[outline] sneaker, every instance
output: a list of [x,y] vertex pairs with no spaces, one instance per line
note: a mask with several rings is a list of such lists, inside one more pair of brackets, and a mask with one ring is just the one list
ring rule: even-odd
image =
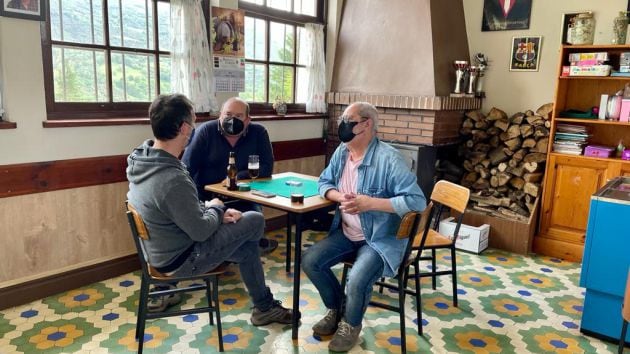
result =
[[341,320],[338,325],[338,328],[328,346],[329,350],[337,352],[346,352],[353,348],[356,344],[358,340],[359,335],[363,325],[360,325],[353,327],[343,320]]
[[315,324],[312,328],[313,332],[318,335],[323,336],[328,336],[334,334],[337,329],[338,325],[338,310],[328,309],[324,317]]
[[274,322],[284,324],[291,324],[293,315],[292,310],[283,307],[280,301],[275,300],[272,305],[270,309],[264,312],[255,307],[252,312],[251,323],[255,326],[260,326],[269,324]]
[[278,246],[278,241],[270,239],[264,238],[263,238],[259,240],[259,245],[261,254],[268,254],[274,251]]
[[[149,299],[148,306],[148,311],[152,313],[164,312],[168,307],[179,304],[182,300],[180,294],[169,294],[171,295],[163,296],[153,297]],[[175,287],[167,286],[163,286],[159,287],[156,287],[150,292],[162,290],[166,290]]]

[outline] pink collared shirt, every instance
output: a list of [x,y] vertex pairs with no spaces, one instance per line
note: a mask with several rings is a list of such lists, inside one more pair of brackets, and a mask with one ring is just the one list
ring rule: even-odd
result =
[[[362,162],[363,159],[356,161],[351,160],[350,154],[349,154],[339,182],[339,192],[346,194],[357,194],[358,167]],[[345,236],[352,241],[360,241],[365,240],[365,236],[363,232],[358,214],[354,215],[351,215],[341,211],[342,227]]]

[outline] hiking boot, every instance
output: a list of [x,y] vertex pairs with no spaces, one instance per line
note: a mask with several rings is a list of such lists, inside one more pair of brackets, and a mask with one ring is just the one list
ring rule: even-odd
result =
[[[147,306],[149,312],[154,313],[160,312],[164,312],[168,307],[179,304],[181,301],[181,295],[176,293],[165,296],[161,296],[155,297],[150,298]],[[151,292],[171,289],[176,287],[173,286],[157,286],[149,291]]]
[[262,254],[269,254],[273,252],[278,246],[278,241],[271,239],[265,238],[261,238],[259,241],[259,246],[261,255]]
[[353,327],[343,320],[341,320],[338,325],[338,328],[328,346],[329,350],[337,352],[346,352],[353,348],[357,344],[358,337],[362,328],[361,324],[355,327]]
[[279,300],[274,300],[271,308],[264,312],[255,307],[252,312],[251,323],[255,326],[260,326],[269,324],[274,322],[284,324],[291,324],[292,320],[293,314],[291,309],[284,308]]
[[328,336],[334,334],[337,329],[338,325],[338,310],[328,309],[324,317],[317,322],[312,328],[313,332],[318,335],[323,336]]

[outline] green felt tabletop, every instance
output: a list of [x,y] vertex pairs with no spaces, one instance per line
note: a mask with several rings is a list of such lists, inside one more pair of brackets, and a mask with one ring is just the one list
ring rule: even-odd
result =
[[317,181],[295,177],[283,177],[275,179],[254,181],[249,182],[250,186],[252,190],[259,190],[273,193],[279,196],[290,198],[291,187],[285,183],[288,181],[294,181],[301,182],[304,198],[307,198],[313,196],[318,195],[318,186]]

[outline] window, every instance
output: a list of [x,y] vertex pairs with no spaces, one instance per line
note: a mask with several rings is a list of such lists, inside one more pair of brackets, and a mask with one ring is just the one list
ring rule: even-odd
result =
[[169,49],[170,3],[160,0],[51,0],[46,24],[46,37],[42,40],[48,119],[122,117],[145,116],[149,102],[159,93],[170,91],[170,68]]
[[239,8],[245,9],[245,91],[240,93],[240,97],[250,102],[264,104],[252,106],[254,110],[258,110],[267,103],[272,103],[278,98],[288,103],[305,104],[307,88],[305,64],[308,53],[303,44],[304,24],[308,22],[323,23],[324,0],[239,0]]

